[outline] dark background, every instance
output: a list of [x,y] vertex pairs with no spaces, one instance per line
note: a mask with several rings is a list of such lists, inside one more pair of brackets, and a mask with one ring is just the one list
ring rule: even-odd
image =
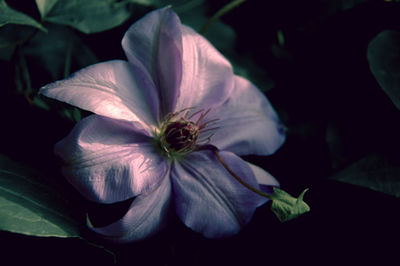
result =
[[[366,1],[348,10],[336,10],[333,6],[341,1],[248,1],[224,16],[223,21],[232,26],[239,38],[235,47],[237,53],[252,57],[274,83],[274,87],[266,93],[288,128],[287,141],[277,153],[268,157],[249,156],[245,158],[267,170],[279,180],[283,189],[296,196],[305,188],[310,187],[305,199],[312,211],[290,222],[280,223],[269,210],[270,203],[258,209],[249,225],[238,236],[221,240],[208,240],[188,229],[177,219],[161,233],[146,241],[125,245],[115,245],[103,242],[85,230],[83,214],[77,218],[82,220],[82,232],[92,241],[115,253],[118,265],[303,265],[314,263],[321,265],[398,265],[400,212],[399,199],[376,191],[332,180],[331,176],[369,154],[383,154],[392,158],[399,158],[399,112],[379,86],[369,69],[366,55],[369,41],[384,29],[400,29],[400,4],[382,1]],[[59,176],[59,166],[52,153],[54,143],[66,135],[74,124],[61,118],[57,114],[39,109],[11,90],[14,85],[12,79],[5,78],[13,75],[13,69],[1,61],[3,90],[1,100],[2,128],[0,141],[2,152],[14,159],[33,165],[50,175]],[[51,265],[68,264],[113,265],[113,256],[101,248],[80,239],[39,238],[0,232],[1,260],[9,261],[9,265],[28,264]],[[121,36],[136,17],[112,31],[91,35],[80,35],[94,50],[100,61],[124,57],[120,45]],[[108,219],[115,219],[123,212],[124,206],[99,206],[88,203],[73,191],[60,177],[59,181],[79,204],[75,205],[79,211],[89,210],[101,220],[106,207]],[[41,75],[38,67],[38,73],[31,73],[33,86],[37,88],[51,81]],[[211,15],[228,1],[208,1],[207,12]],[[281,30],[286,38],[284,46],[278,46],[276,30]],[[108,41],[107,47],[97,45]]]

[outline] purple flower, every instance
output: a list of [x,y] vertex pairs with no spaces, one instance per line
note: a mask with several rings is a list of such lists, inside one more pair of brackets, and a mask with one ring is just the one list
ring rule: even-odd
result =
[[263,204],[268,200],[247,189],[231,176],[211,150],[202,148],[211,145],[218,148],[220,156],[232,170],[252,187],[263,190],[278,185],[277,181],[262,169],[244,161],[237,155],[270,155],[281,146],[285,138],[277,115],[264,95],[247,80],[233,74],[231,65],[207,40],[188,27],[181,24],[177,15],[169,7],[151,12],[131,26],[122,40],[122,45],[129,61],[116,60],[95,64],[77,72],[67,79],[55,82],[42,88],[41,94],[95,113],[78,123],[67,137],[56,144],[55,150],[65,163],[63,173],[72,185],[90,200],[102,203],[113,203],[135,197],[127,213],[119,220],[107,226],[90,228],[106,238],[121,242],[144,239],[162,229],[170,212],[174,211],[187,227],[210,238],[226,237],[235,234],[248,223],[257,207]]

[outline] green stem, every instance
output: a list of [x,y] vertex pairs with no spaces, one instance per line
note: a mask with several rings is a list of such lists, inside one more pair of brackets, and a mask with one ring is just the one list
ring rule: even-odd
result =
[[275,199],[274,198],[273,195],[268,194],[263,192],[259,190],[254,188],[248,184],[242,179],[233,172],[225,162],[220,155],[217,150],[214,149],[213,151],[216,156],[223,166],[231,175],[233,177],[240,183],[248,189],[259,195],[267,198],[271,200]]
[[32,93],[31,80],[28,67],[26,62],[25,57],[22,50],[21,51],[21,47],[18,47],[17,51],[18,57],[18,61],[17,63],[20,69],[21,73],[20,72],[23,83],[24,83],[22,89],[21,87],[21,92],[26,96],[29,98],[29,94]]
[[212,24],[222,16],[227,13],[234,8],[246,1],[247,0],[236,0],[234,1],[233,1],[224,6],[213,15],[207,22],[200,31],[200,35],[201,33],[203,36],[210,26]]
[[67,78],[70,74],[71,64],[72,54],[72,50],[73,46],[72,41],[71,39],[68,39],[67,48],[65,57],[64,72],[64,78]]

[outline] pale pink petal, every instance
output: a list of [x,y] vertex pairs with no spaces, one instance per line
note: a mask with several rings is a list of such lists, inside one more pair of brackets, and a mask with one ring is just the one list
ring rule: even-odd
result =
[[225,57],[220,53],[202,36],[197,33],[192,29],[183,25],[182,28],[183,55],[183,73],[180,94],[175,110],[178,111],[190,107],[196,107],[205,110],[211,107],[217,106],[226,100],[232,90],[233,84],[233,76],[232,67]]
[[[268,200],[256,194],[241,184],[233,177],[228,172],[217,158],[212,151],[204,150],[186,155],[182,160],[173,163],[171,175],[176,210],[178,215],[185,225],[209,238],[217,238],[231,236],[239,232],[250,220],[256,208]],[[236,174],[248,184],[257,189],[259,187],[253,172],[249,165],[237,156],[230,152],[222,151],[220,155],[226,163],[233,171]]]
[[167,8],[159,9],[149,13],[130,27],[126,33],[122,41],[123,48],[130,62],[134,65],[137,70],[151,76],[157,88],[158,95],[160,102],[161,112],[161,116],[173,111],[176,104],[177,97],[179,96],[179,89],[182,77],[182,41],[181,24],[177,15],[168,6]]
[[135,73],[134,68],[128,62],[119,60],[114,60],[93,65],[85,68],[75,73],[67,79],[52,83],[43,87],[40,92],[46,96],[78,107],[106,117],[136,122],[140,124],[140,127],[145,129],[151,133],[158,120],[155,115],[155,111],[150,103],[152,91],[155,91],[154,84]]
[[89,224],[90,228],[104,237],[109,240],[121,243],[142,240],[151,236],[163,229],[167,223],[171,211],[171,185],[169,176],[165,176],[157,188],[153,191],[139,196],[135,198],[130,207],[130,208],[123,218],[105,227],[94,227]]
[[233,86],[233,74],[231,65],[205,38],[190,28],[181,24],[176,14],[169,7],[151,12],[137,22],[128,30],[123,39],[122,44],[129,61],[135,66],[138,72],[143,71],[152,77],[158,89],[162,115],[190,107],[196,107],[204,110],[220,104],[226,100]]
[[55,152],[64,162],[63,173],[69,182],[84,196],[90,200],[98,202],[109,203],[120,201],[151,191],[159,184],[169,169],[168,163],[160,156],[153,143],[151,138],[139,131],[132,122],[112,119],[95,115],[92,115],[80,121],[68,136],[56,144]]
[[268,100],[254,85],[247,80],[239,76],[235,76],[235,85],[228,98],[222,105],[216,108],[212,109],[207,117],[208,120],[219,119],[214,126],[219,128],[213,131],[214,135],[212,136],[210,144],[214,145],[222,150],[228,150],[240,155],[246,155],[250,154],[261,155],[269,155],[275,152],[283,143],[285,139],[284,127],[278,118],[277,114]]

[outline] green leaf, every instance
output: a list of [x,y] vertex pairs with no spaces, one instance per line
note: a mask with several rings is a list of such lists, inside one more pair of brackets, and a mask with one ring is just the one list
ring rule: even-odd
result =
[[400,109],[400,32],[392,30],[385,30],[377,35],[369,44],[367,56],[370,68],[373,74],[381,87],[390,98],[397,108]]
[[331,179],[372,189],[373,190],[382,192],[393,196],[400,197],[400,160],[396,158],[392,158],[380,155],[371,155],[362,159],[343,170],[332,176]]
[[127,7],[127,3],[108,0],[87,0],[83,1],[77,0],[36,0],[38,8],[44,20],[49,22],[71,26],[87,34],[101,32],[118,26],[127,20],[131,14]]
[[309,190],[307,189],[303,190],[299,197],[295,198],[286,192],[278,188],[274,188],[274,193],[271,197],[272,201],[271,210],[277,217],[281,222],[289,221],[305,213],[310,211],[310,207],[303,201],[304,194]]
[[[40,66],[40,70],[44,73],[48,72],[52,80],[56,80],[65,78],[72,72],[78,69],[97,63],[98,60],[93,52],[77,35],[72,29],[64,26],[52,24],[48,26],[49,31],[47,34],[39,33],[25,46],[23,52],[28,61],[30,60],[36,62]],[[38,95],[32,95],[32,104],[39,107],[48,110],[57,108],[60,115],[76,122],[81,119],[81,112],[75,107],[59,105],[59,101],[57,104],[49,105],[48,99],[38,97]],[[19,77],[16,77],[16,81],[19,81],[18,87],[24,88],[26,84],[22,71],[15,71],[15,74],[19,74]]]
[[28,40],[38,31],[34,28],[29,26],[23,25],[11,24],[0,27],[0,59],[6,61],[10,60],[15,50],[16,46],[26,42]]
[[84,42],[75,34],[73,30],[67,27],[53,24],[54,25],[49,25],[49,32],[46,34],[40,32],[31,40],[24,50],[24,54],[28,57],[40,63],[51,76],[53,80],[65,78],[70,72],[70,65],[73,64],[78,69],[98,62],[97,58]]
[[16,24],[32,26],[37,28],[45,32],[47,32],[47,31],[42,25],[32,18],[25,14],[13,9],[6,4],[5,0],[1,0],[0,3],[0,27],[5,25],[8,24]]
[[68,215],[69,210],[65,201],[56,191],[51,189],[42,182],[38,182],[37,175],[34,171],[21,164],[16,163],[0,153],[0,230],[4,230],[17,233],[35,236],[58,237],[79,237],[75,222]]

